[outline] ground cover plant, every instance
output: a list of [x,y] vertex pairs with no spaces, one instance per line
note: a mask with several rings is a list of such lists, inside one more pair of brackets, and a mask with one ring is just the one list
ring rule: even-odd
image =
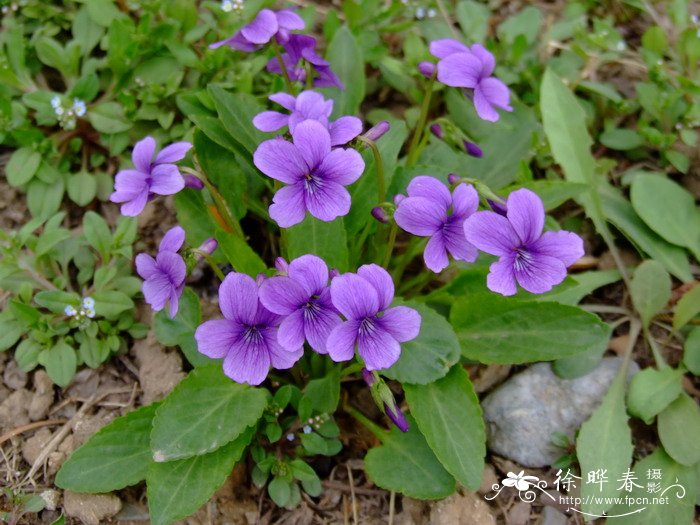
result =
[[[619,353],[621,362],[580,428],[546,437],[559,450],[549,475],[500,466],[504,481],[529,506],[542,479],[579,479],[580,500],[565,509],[571,516],[651,523],[691,523],[700,488],[700,414],[697,403],[700,351],[698,261],[700,250],[700,212],[696,204],[700,110],[700,25],[694,7],[679,0],[659,5],[629,1],[608,12],[603,5],[576,2],[514,9],[469,0],[432,2],[351,0],[335,3],[244,1],[67,2],[54,6],[31,1],[3,6],[2,117],[6,183],[21,195],[32,218],[2,234],[0,345],[24,373],[42,366],[56,387],[69,387],[77,371],[118,360],[128,370],[130,350],[144,338],[181,351],[188,371],[169,390],[106,424],[55,468],[55,485],[69,494],[101,494],[133,487],[145,493],[150,522],[163,525],[193,515],[244,464],[244,477],[280,519],[323,499],[329,466],[360,457],[368,484],[386,490],[389,521],[394,521],[395,494],[421,501],[460,497],[481,490],[496,455],[487,453],[494,433],[482,406],[488,374],[526,370],[531,363],[546,362],[560,379],[595,377],[608,349]],[[52,503],[34,498],[30,475],[5,490],[4,519],[15,524]],[[620,496],[643,496],[675,488],[672,503],[641,506]],[[657,492],[632,481],[659,470]],[[10,428],[7,440],[35,428]],[[368,441],[358,450],[350,435]]]

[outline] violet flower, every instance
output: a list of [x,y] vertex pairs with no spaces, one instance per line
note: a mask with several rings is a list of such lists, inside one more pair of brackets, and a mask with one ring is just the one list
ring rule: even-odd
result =
[[301,92],[297,97],[284,93],[275,93],[268,98],[290,111],[289,115],[275,111],[263,111],[254,117],[253,123],[256,128],[265,132],[273,132],[287,126],[292,134],[297,125],[306,120],[317,120],[329,130],[332,146],[342,145],[347,143],[359,135],[362,130],[362,121],[358,118],[351,116],[343,116],[333,122],[328,121],[333,109],[333,100],[327,100],[319,93],[309,90]]
[[349,212],[351,201],[350,195],[344,187],[355,182],[361,175],[365,167],[364,160],[356,150],[337,148],[331,151],[331,141],[329,132],[320,122],[308,120],[297,125],[292,134],[293,143],[277,138],[265,141],[259,145],[254,154],[254,163],[265,175],[288,184],[275,193],[272,204],[269,209],[270,216],[283,228],[290,227],[302,221],[307,211],[315,218],[328,222]]
[[177,253],[183,245],[185,238],[185,231],[179,226],[175,226],[168,231],[160,242],[158,253],[155,259],[147,254],[143,253],[136,255],[136,265],[137,273],[144,279],[142,290],[146,301],[155,312],[163,309],[169,300],[169,314],[171,318],[176,316],[179,305],[179,299],[183,291],[187,270],[183,257]]
[[[314,74],[312,83],[313,87],[335,87],[342,90],[344,85],[331,69],[329,62],[320,57],[316,51],[316,39],[308,35],[292,34],[283,45],[286,51],[282,55],[282,60],[290,80],[306,83],[307,75],[307,69],[300,63],[303,58],[310,66]],[[279,60],[276,56],[267,62],[266,68],[270,73],[282,74],[282,69]]]
[[391,367],[399,358],[401,349],[399,344],[414,339],[420,333],[421,317],[417,310],[404,306],[389,308],[394,296],[394,285],[388,272],[377,264],[362,265],[356,274],[348,273],[337,276],[331,281],[331,296],[333,304],[346,318],[345,322],[333,329],[328,339],[326,346],[332,361],[345,361],[353,358],[356,345],[366,367],[369,371]]
[[563,281],[566,276],[566,268],[583,256],[584,252],[582,239],[576,234],[566,231],[553,231],[542,233],[545,216],[543,203],[537,195],[528,189],[521,189],[513,192],[508,196],[505,216],[493,211],[479,211],[465,221],[464,228],[467,240],[479,249],[487,253],[498,256],[499,260],[491,265],[486,284],[490,290],[507,296],[516,294],[516,281],[523,288],[532,293],[544,293]]
[[329,271],[325,262],[317,256],[308,254],[300,257],[290,262],[286,271],[287,275],[267,278],[261,285],[259,295],[261,303],[271,312],[285,317],[279,327],[278,341],[282,347],[292,351],[302,346],[306,339],[313,350],[321,354],[327,354],[326,343],[329,333],[342,321],[332,304],[328,285]]
[[408,197],[400,201],[394,215],[395,222],[404,230],[414,235],[430,237],[424,252],[424,260],[427,267],[437,274],[449,265],[448,253],[458,260],[469,262],[476,260],[478,253],[475,247],[468,243],[465,237],[463,225],[466,218],[473,214],[478,208],[479,198],[475,188],[465,183],[459,184],[451,194],[447,186],[437,179],[429,176],[417,176],[410,182],[407,189]]
[[303,19],[291,9],[286,9],[275,12],[269,9],[262,9],[250,23],[246,25],[232,37],[212,44],[208,47],[215,49],[225,45],[237,50],[248,52],[255,51],[275,38],[281,45],[290,39],[290,31],[304,29],[305,25]]
[[481,119],[494,122],[499,120],[499,115],[495,108],[499,108],[509,112],[513,110],[509,103],[510,96],[508,88],[502,81],[492,76],[495,66],[495,57],[479,43],[468,47],[456,40],[450,39],[439,39],[430,43],[430,53],[440,59],[437,65],[438,72],[437,77],[440,82],[449,86],[473,89],[473,100],[477,113]]
[[236,382],[258,385],[264,381],[271,366],[277,369],[290,369],[303,354],[303,346],[288,351],[278,343],[278,327],[282,318],[266,309],[259,301],[259,287],[255,280],[248,275],[232,272],[226,276],[219,289],[219,305],[224,318],[206,321],[197,328],[195,335],[198,352],[215,359],[223,358],[223,369],[225,374]]
[[174,143],[164,148],[153,159],[156,148],[156,142],[152,137],[148,136],[135,144],[132,154],[132,160],[135,169],[120,170],[117,174],[115,180],[115,190],[110,197],[111,202],[122,203],[121,210],[122,215],[129,216],[137,216],[142,212],[147,202],[154,195],[169,195],[177,193],[185,187],[185,180],[174,163],[182,159],[193,145],[185,141]]

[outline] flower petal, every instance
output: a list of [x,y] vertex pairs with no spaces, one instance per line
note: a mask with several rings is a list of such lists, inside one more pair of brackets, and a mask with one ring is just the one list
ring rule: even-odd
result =
[[483,77],[489,77],[493,72],[495,68],[495,58],[493,54],[489,51],[481,44],[474,44],[468,50],[481,61],[482,65],[482,73]]
[[505,296],[510,296],[515,294],[517,290],[513,265],[514,261],[513,256],[503,256],[500,260],[495,262],[490,265],[490,271],[487,277],[487,287],[492,291]]
[[193,146],[190,142],[178,142],[171,144],[164,148],[156,155],[155,164],[175,163],[183,159],[187,153]]
[[358,136],[362,131],[362,122],[359,118],[351,116],[343,116],[336,120],[330,124],[330,131],[331,145],[333,146],[344,145]]
[[446,268],[449,264],[446,245],[442,232],[443,231],[438,231],[430,238],[425,248],[423,257],[427,268],[436,273],[439,273]]
[[151,164],[156,147],[156,140],[152,137],[148,136],[135,144],[132,153],[132,161],[134,165],[138,170],[146,173],[150,173]]
[[448,56],[440,60],[437,65],[438,72],[437,77],[440,82],[449,86],[473,88],[477,86],[481,77],[482,69],[482,64],[480,60],[470,53],[456,53]]
[[346,361],[352,359],[354,355],[360,321],[350,320],[340,324],[333,329],[329,335],[326,345],[326,349],[331,359],[336,362]]
[[464,223],[464,230],[467,241],[480,250],[490,254],[499,256],[508,255],[512,255],[514,249],[521,245],[521,241],[513,228],[507,218],[490,211],[478,211],[466,219]]
[[530,259],[523,263],[518,264],[517,259],[514,268],[514,272],[516,280],[520,286],[529,292],[536,294],[544,293],[552,289],[552,287],[562,282],[566,276],[566,268],[564,264],[560,259],[539,253],[529,253]]
[[481,90],[477,87],[474,91],[473,102],[474,102],[474,106],[479,117],[483,120],[490,122],[495,122],[499,120],[500,116]]
[[312,191],[304,190],[304,200],[306,208],[312,216],[320,220],[327,222],[333,221],[336,217],[347,215],[350,209],[351,199],[350,195],[343,185],[330,179],[315,187]]
[[390,305],[393,300],[395,291],[394,284],[390,275],[384,268],[376,264],[369,264],[361,266],[356,273],[368,282],[376,291],[379,302],[378,304],[379,310],[384,310]]
[[296,126],[292,135],[294,144],[298,149],[300,153],[303,157],[309,170],[312,170],[321,164],[325,156],[329,154],[331,150],[329,133],[325,126],[319,122],[314,120],[306,120]]
[[444,242],[448,252],[457,260],[461,260],[467,262],[474,262],[478,256],[478,252],[475,246],[467,241],[464,232],[463,220],[451,221],[443,228],[442,234]]
[[452,194],[452,200],[453,216],[458,216],[465,218],[475,213],[478,208],[479,202],[479,197],[477,192],[473,186],[465,183],[460,183],[454,190]]
[[407,188],[407,193],[409,197],[422,197],[439,204],[446,211],[452,204],[452,197],[448,188],[443,182],[434,177],[428,176],[417,176],[412,179]]
[[183,228],[179,226],[175,226],[166,232],[159,245],[159,251],[161,252],[165,251],[176,252],[180,250],[185,240],[185,232]]
[[355,274],[347,273],[335,277],[331,282],[331,294],[332,302],[336,309],[348,319],[363,319],[366,317],[373,316],[380,310],[379,303],[379,299],[376,288],[367,280]]
[[255,320],[258,307],[258,286],[254,280],[249,276],[241,273],[232,272],[225,277],[219,288],[219,306],[225,318],[243,324],[255,325]]
[[150,185],[150,192],[159,195],[172,195],[182,190],[185,186],[185,182],[176,165],[172,164],[160,164],[153,167],[151,174],[152,178]]
[[277,222],[280,227],[287,228],[299,223],[303,221],[307,210],[304,197],[303,183],[300,182],[289,186],[286,186],[277,191],[273,197],[273,203],[269,208],[270,217]]
[[289,94],[283,92],[279,92],[267,97],[272,101],[280,105],[284,108],[291,112],[295,109],[296,98]]
[[456,53],[468,53],[469,49],[467,46],[456,40],[452,39],[438,39],[430,42],[430,53],[434,56],[441,59]]
[[302,285],[291,278],[286,276],[276,276],[265,279],[260,286],[259,293],[260,302],[271,312],[281,315],[289,315],[296,311],[311,298]]
[[115,178],[115,193],[123,194],[123,196],[131,196],[131,198],[126,199],[122,199],[122,201],[129,200],[144,191],[148,192],[148,184],[147,180],[150,176],[150,171],[144,172],[137,170],[128,169],[119,171]]
[[419,313],[412,308],[404,306],[398,306],[396,307],[387,309],[379,320],[382,327],[395,339],[399,342],[407,342],[417,337],[420,332],[422,319]]
[[375,370],[389,368],[397,361],[400,356],[401,349],[397,340],[387,331],[383,327],[376,325],[374,330],[364,332],[360,329],[358,340],[358,351],[365,363],[365,368],[370,371]]
[[289,277],[301,285],[309,296],[314,295],[319,295],[328,287],[329,273],[327,265],[320,257],[311,254],[307,254],[297,258],[290,262],[288,268],[288,273]]
[[276,111],[264,111],[254,116],[252,123],[259,130],[265,132],[274,132],[287,125],[289,121],[289,116]]
[[286,350],[291,351],[295,351],[303,346],[305,338],[304,325],[304,314],[303,310],[297,310],[286,316],[280,325],[277,336],[279,344]]
[[155,259],[149,255],[144,253],[140,253],[135,257],[136,268],[137,272],[142,279],[147,279],[158,273],[158,270]]
[[329,117],[332,110],[332,105],[329,106],[326,102],[325,98],[321,94],[311,90],[302,91],[296,98],[295,107],[295,113],[297,113],[305,120],[307,119],[318,120],[322,117]]
[[149,193],[145,191],[140,193],[130,200],[126,202],[121,206],[120,210],[122,215],[127,216],[138,216],[143,210],[148,201]]
[[154,311],[159,311],[163,309],[168,299],[169,299],[172,287],[167,275],[159,271],[159,272],[143,282],[142,291],[146,302],[151,306]]
[[566,267],[570,266],[584,255],[583,240],[577,234],[566,231],[551,231],[543,233],[542,237],[527,247],[530,251],[557,258],[563,262]]
[[274,11],[267,9],[262,9],[251,23],[243,27],[240,32],[247,40],[255,44],[266,44],[277,32],[279,27],[277,17]]
[[423,197],[408,197],[401,200],[394,214],[394,218],[397,224],[404,230],[414,235],[423,236],[432,236],[441,229],[447,217],[446,210],[441,204]]
[[544,224],[545,217],[544,206],[539,196],[530,190],[524,188],[515,191],[510,194],[507,199],[507,218],[523,244],[528,244],[533,242],[541,236]]
[[243,331],[242,327],[234,322],[226,319],[207,320],[196,329],[194,336],[197,343],[197,351],[210,358],[217,359],[224,358],[228,353],[233,345],[237,345]]
[[509,105],[510,96],[510,92],[506,84],[500,80],[494,77],[489,77],[480,81],[476,89],[482,93],[484,97],[488,100],[490,104],[510,112],[514,109]]
[[156,257],[156,263],[160,272],[161,272],[167,276],[171,285],[176,287],[181,285],[184,281],[187,273],[186,265],[182,257],[178,253],[167,252],[159,252]]
[[181,286],[172,289],[169,300],[170,304],[169,309],[169,316],[172,320],[177,315],[179,308],[179,300],[181,295],[184,288],[184,282]]
[[261,331],[267,347],[267,350],[270,357],[272,367],[276,369],[289,369],[303,356],[303,344],[292,350],[288,350],[279,344],[278,332],[278,328],[268,328]]
[[282,139],[276,138],[262,142],[258,147],[254,153],[254,163],[257,168],[266,175],[274,179],[287,183],[293,183],[301,179],[307,170],[307,166],[301,153],[295,145]]
[[330,152],[323,160],[316,170],[316,173],[324,179],[332,180],[344,186],[351,184],[358,180],[365,168],[365,163],[360,153],[355,150],[350,148],[346,149],[338,148]]
[[223,367],[224,373],[233,380],[240,383],[247,383],[253,386],[258,385],[264,381],[267,376],[270,367],[271,361],[267,346],[264,341],[247,343],[241,338],[231,349],[225,357]]
[[305,320],[304,325],[304,330],[307,341],[313,350],[322,354],[327,354],[327,341],[332,330],[341,324],[341,319],[334,310],[329,300],[328,304],[321,306],[320,302],[316,303],[321,307]]
[[276,15],[279,27],[289,30],[300,30],[304,29],[305,25],[304,20],[297,14],[291,9],[283,9],[276,12]]

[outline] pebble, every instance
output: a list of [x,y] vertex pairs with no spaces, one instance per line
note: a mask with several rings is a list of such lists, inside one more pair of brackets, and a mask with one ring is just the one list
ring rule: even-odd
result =
[[98,525],[105,522],[110,518],[116,515],[122,509],[122,502],[118,497],[112,494],[85,494],[66,491],[64,494],[64,509],[67,516],[79,519],[86,525]]
[[54,390],[52,381],[44,370],[39,370],[35,372],[33,380],[34,390],[33,396],[28,408],[28,416],[33,421],[37,421],[45,418],[54,400]]

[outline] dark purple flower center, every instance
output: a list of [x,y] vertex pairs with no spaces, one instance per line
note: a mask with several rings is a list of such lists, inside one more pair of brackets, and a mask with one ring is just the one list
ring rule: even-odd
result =
[[365,317],[361,322],[359,328],[359,335],[364,336],[371,336],[377,329],[376,323],[374,319],[370,317]]
[[323,184],[323,180],[316,176],[307,172],[304,176],[304,189],[309,193],[314,193],[322,188]]
[[318,303],[315,297],[311,297],[302,307],[303,311],[303,315],[305,320],[314,319],[321,309],[321,307]]
[[247,344],[257,345],[263,343],[263,338],[261,330],[262,326],[258,325],[245,325],[245,329],[243,335],[243,341]]
[[526,272],[530,270],[534,258],[530,252],[526,248],[520,247],[515,249],[516,254],[515,256],[514,267],[516,271],[524,271]]

